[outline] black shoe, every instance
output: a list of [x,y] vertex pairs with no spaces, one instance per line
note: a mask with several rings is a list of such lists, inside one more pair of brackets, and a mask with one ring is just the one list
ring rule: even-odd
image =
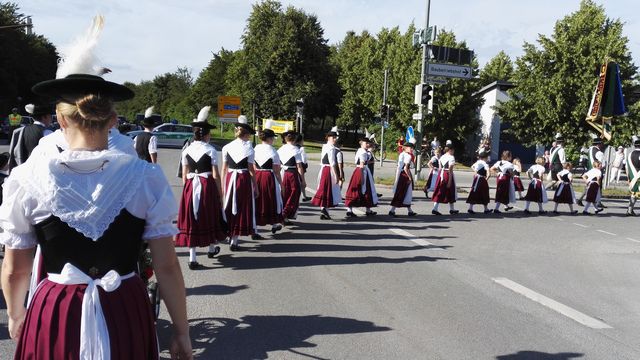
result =
[[595,214],[599,214],[601,212],[605,210],[602,208],[596,208],[595,210]]
[[634,210],[629,210],[626,212],[626,216],[636,216],[636,212],[635,214]]
[[494,210],[488,209],[486,210],[484,210],[484,214],[491,214],[493,211]]
[[501,214],[501,211],[497,209],[494,209],[492,212],[495,214]]
[[396,213],[393,211],[389,211],[388,215],[392,217],[396,217]]
[[380,198],[384,195],[382,194],[378,193],[376,194],[378,198]]
[[599,203],[598,206],[600,208],[605,209],[608,207],[603,204],[604,203]]
[[356,218],[357,216],[357,215],[350,211],[347,211],[346,216],[348,218]]
[[321,217],[320,215],[321,220],[331,220],[331,218],[327,210],[326,209],[322,209],[324,210],[321,210]]
[[468,212],[470,214],[476,214],[476,212],[471,209],[469,209]]
[[192,262],[190,262],[189,261],[188,266],[190,270],[195,270],[199,268],[200,266],[200,264],[196,261]]
[[311,200],[311,198],[307,196],[303,196],[302,199],[303,202],[307,202]]
[[377,215],[377,212],[373,211],[368,211],[364,214],[367,216],[373,216]]
[[279,231],[282,230],[282,225],[278,224],[274,226],[272,226],[271,231],[272,234],[277,234],[275,233]]
[[240,249],[239,245],[235,244],[232,244],[230,247],[230,251],[236,252],[234,251],[240,251]]
[[524,196],[520,196],[519,199],[520,200],[525,200],[525,197]]
[[526,208],[523,212],[525,213],[523,214],[529,215],[532,213],[527,209]]
[[577,215],[578,214],[578,210],[574,210],[569,214],[573,215]]
[[439,211],[435,210],[432,210],[431,214],[432,212],[432,216],[433,215],[441,216],[442,215]]
[[289,219],[285,219],[283,222],[283,223],[285,226],[289,226],[293,225],[293,221],[292,223]]
[[560,215],[560,212],[555,210],[551,212],[555,215]]
[[591,215],[588,211],[584,210],[582,212],[583,215],[590,216]]
[[209,252],[207,253],[207,257],[210,259],[214,258],[220,251],[221,250],[219,246],[215,246],[213,252]]
[[547,213],[547,211],[543,210],[541,210],[537,213],[540,215],[548,214]]
[[410,213],[409,211],[407,215],[411,217],[415,216],[418,214],[415,212],[411,211]]
[[577,206],[578,205],[582,207],[584,207],[584,204],[582,200],[578,200],[577,202]]
[[251,234],[251,239],[254,240],[262,240],[266,239],[261,235],[259,234],[253,234],[252,236]]
[[455,215],[459,213],[459,210],[451,210],[449,211],[450,215]]
[[512,206],[508,206],[503,210],[508,211],[513,209],[513,207]]

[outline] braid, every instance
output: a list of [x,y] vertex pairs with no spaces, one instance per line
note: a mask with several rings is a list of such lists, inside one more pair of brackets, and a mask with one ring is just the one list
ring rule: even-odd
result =
[[198,126],[193,128],[194,138],[195,141],[201,141],[203,138],[203,128],[202,128]]

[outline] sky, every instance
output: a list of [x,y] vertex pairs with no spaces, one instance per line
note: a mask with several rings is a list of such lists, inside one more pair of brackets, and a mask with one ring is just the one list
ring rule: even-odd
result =
[[[87,28],[96,14],[105,15],[105,28],[96,51],[102,65],[113,70],[106,78],[116,82],[151,80],[157,75],[175,71],[179,67],[188,67],[195,78],[221,48],[236,50],[241,48],[241,36],[255,1],[233,0],[17,0],[21,12],[32,17],[35,32],[44,35],[59,48],[69,43]],[[465,40],[470,48],[474,50],[482,66],[502,49],[514,59],[522,54],[523,42],[535,42],[539,34],[551,35],[555,21],[579,9],[580,0],[542,0],[534,1],[512,0],[431,0],[430,24],[453,31],[459,40]],[[399,26],[403,33],[412,22],[420,28],[424,26],[427,0],[280,0],[285,7],[290,5],[316,15],[322,26],[329,44],[338,44],[349,30],[377,33],[382,28]],[[599,0],[609,17],[621,19],[625,23],[624,32],[629,39],[629,46],[636,64],[640,66],[640,6],[636,0]]]

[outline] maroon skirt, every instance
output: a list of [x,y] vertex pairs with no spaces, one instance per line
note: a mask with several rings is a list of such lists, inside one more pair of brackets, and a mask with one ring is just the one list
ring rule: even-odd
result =
[[510,194],[511,182],[509,176],[499,176],[497,179],[496,191],[495,196],[495,203],[498,203],[506,205],[510,204]]
[[193,185],[193,179],[187,179],[184,187],[178,215],[178,228],[179,232],[176,236],[175,241],[175,245],[179,247],[205,247],[223,240],[227,237],[226,226],[223,219],[221,201],[215,181],[210,175],[208,178],[200,178],[201,188],[201,194],[197,220],[195,216],[192,199]]
[[599,201],[600,189],[598,182],[594,181],[595,182],[590,182],[587,188],[586,193],[586,202],[596,203]]
[[436,183],[435,189],[432,198],[434,203],[455,203],[457,199],[456,198],[456,189],[455,178],[453,173],[447,170],[441,170],[441,172],[437,178]]
[[528,187],[526,196],[525,197],[525,201],[527,201],[537,203],[542,203],[543,201],[543,192],[542,181],[538,180],[540,181],[531,181]]
[[412,204],[405,204],[404,201],[408,191],[412,191],[412,181],[405,171],[401,171],[395,187],[395,190],[393,198],[391,202],[391,206],[396,207],[410,207]]
[[[27,312],[22,332],[16,348],[15,359],[79,359],[81,314],[83,297],[86,285],[62,285],[44,279],[38,288]],[[106,292],[99,287],[100,300],[109,333],[111,359],[158,359],[158,348],[152,310],[144,284],[137,275],[123,281],[118,289],[112,292]]]
[[311,205],[327,208],[335,207],[340,199],[333,199],[333,186],[334,184],[331,173],[331,166],[323,166],[321,170],[318,189],[311,202],[313,204]]
[[515,191],[519,191],[520,192],[524,191],[524,188],[523,183],[520,177],[518,176],[514,176],[513,178]]
[[[366,207],[368,208],[377,206],[373,200],[373,191],[371,185],[366,176],[365,169],[363,168],[356,168],[353,173],[345,194],[345,206],[350,207]],[[365,192],[362,194],[362,181],[366,181],[365,188]]]
[[483,176],[475,175],[474,178],[471,189],[466,202],[473,205],[479,204],[484,205],[488,205],[490,201],[489,187],[487,179]]
[[258,196],[255,201],[256,209],[256,224],[261,226],[282,223],[282,214],[278,212],[278,201],[276,196],[281,196],[281,193],[276,194],[276,182],[275,175],[270,171],[256,171],[256,179],[258,191]]
[[567,204],[574,204],[575,202],[572,186],[570,183],[562,183],[557,189],[554,194],[554,202],[558,203]]
[[283,203],[282,216],[286,219],[294,219],[296,218],[299,205],[299,201],[301,194],[301,180],[297,168],[295,171],[289,170],[284,171],[284,174],[282,180],[282,189]]
[[[225,186],[226,192],[231,192],[229,200],[225,207],[225,212],[230,236],[241,236],[252,235],[255,233],[254,202],[251,175],[246,171],[237,174],[235,188],[229,189],[232,173],[229,173],[226,178]],[[233,197],[236,197],[237,214],[233,215]]]

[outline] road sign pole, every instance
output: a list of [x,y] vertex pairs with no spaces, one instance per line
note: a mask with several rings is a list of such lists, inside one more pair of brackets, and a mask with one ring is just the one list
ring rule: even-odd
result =
[[[414,176],[416,182],[419,178],[419,175],[421,171],[421,163],[422,157],[421,153],[423,133],[423,121],[424,115],[423,111],[424,105],[419,104],[418,112],[419,114],[419,118],[416,129],[416,161],[416,172]],[[421,83],[426,83],[428,60],[428,39],[424,39],[422,46],[423,51],[422,58]],[[429,29],[430,5],[431,0],[427,0],[426,3],[425,29]],[[431,111],[430,107],[427,107],[427,115]],[[431,100],[428,104],[432,104]]]
[[[389,106],[386,107],[387,111],[386,114],[381,114],[381,118],[383,118],[382,123],[381,137],[380,148],[380,167],[384,166],[383,165],[384,141],[385,121],[389,123]],[[387,105],[388,87],[388,76],[389,70],[385,69],[384,75],[383,94],[383,105]]]

